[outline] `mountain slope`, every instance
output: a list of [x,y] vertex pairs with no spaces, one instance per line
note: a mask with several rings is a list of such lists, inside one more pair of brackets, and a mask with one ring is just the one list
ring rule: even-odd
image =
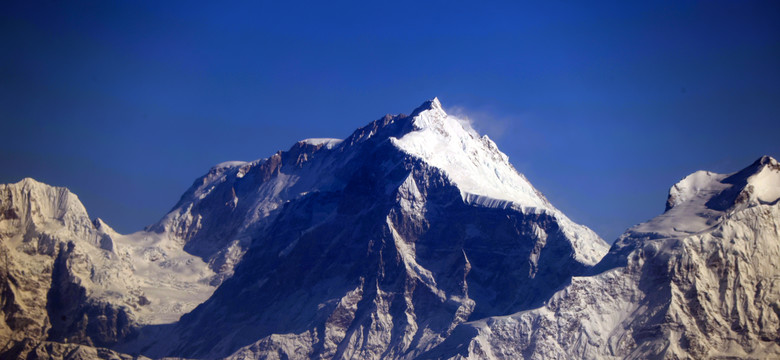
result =
[[762,157],[750,166],[734,174],[724,175],[705,172],[693,173],[671,188],[665,214],[627,230],[594,269],[594,275],[573,278],[570,284],[555,294],[540,308],[502,317],[493,317],[464,324],[445,342],[423,357],[484,359],[499,358],[634,358],[638,359],[717,358],[778,358],[780,354],[780,269],[777,263],[780,249],[780,163],[769,157]]
[[[469,319],[506,314],[536,306],[574,274],[586,272],[607,250],[607,246],[594,232],[567,219],[518,173],[490,139],[483,137],[445,113],[436,98],[413,111],[411,115],[386,116],[358,130],[345,140],[315,139],[301,141],[287,151],[250,163],[233,162],[219,165],[193,185],[173,211],[150,230],[176,235],[190,252],[203,257],[219,272],[218,263],[238,263],[211,298],[175,324],[145,327],[136,341],[121,346],[123,351],[151,356],[282,358],[411,358],[443,341],[457,325]],[[232,258],[219,252],[232,246],[236,249]]]

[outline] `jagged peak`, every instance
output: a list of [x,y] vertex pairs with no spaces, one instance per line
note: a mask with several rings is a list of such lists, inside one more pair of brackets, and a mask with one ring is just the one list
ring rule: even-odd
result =
[[707,207],[715,210],[724,211],[747,207],[760,204],[769,204],[776,203],[780,198],[780,164],[773,158],[769,156],[762,156],[747,167],[735,173],[726,176],[719,182],[729,187],[707,202]]
[[31,197],[40,197],[47,198],[50,202],[52,197],[59,197],[80,203],[77,196],[70,191],[67,187],[53,186],[30,177],[26,177],[16,183],[8,184],[4,185],[7,187],[16,188],[21,191],[29,193]]
[[410,117],[413,130],[422,130],[433,129],[440,135],[445,137],[469,135],[469,137],[478,138],[479,134],[466,122],[450,115],[445,112],[438,98],[434,98],[425,102],[413,111]]
[[3,208],[9,209],[24,221],[30,221],[42,224],[52,220],[63,222],[70,225],[77,224],[92,226],[85,208],[77,196],[65,187],[53,186],[28,177],[16,183],[0,185],[0,198],[4,198],[7,202],[0,201]]
[[35,179],[31,177],[26,177],[14,184],[12,185],[15,185],[23,187],[30,187],[32,186],[37,187],[42,186],[53,187],[53,186],[46,184]]
[[[409,115],[386,115],[356,130],[342,142],[336,139],[308,139],[297,142],[290,150],[273,155],[268,161],[276,165],[292,164],[290,171],[316,159],[324,159],[330,164],[326,167],[312,165],[312,171],[329,171],[341,161],[362,152],[370,151],[366,148],[388,143],[400,151],[442,171],[461,192],[464,201],[474,205],[488,207],[512,207],[526,211],[547,211],[563,217],[531,183],[511,165],[508,158],[489,137],[478,134],[467,122],[445,112],[438,98],[433,98],[420,105]],[[232,167],[225,167],[223,171],[218,171],[195,182],[194,186],[184,195],[174,210],[189,202],[204,198],[218,182],[223,181]],[[313,177],[307,186],[340,186],[338,182],[327,182],[330,176],[323,173]],[[303,189],[295,177],[287,186],[296,186]],[[334,148],[312,157],[331,143]],[[276,194],[281,187],[276,187],[271,193]],[[242,177],[243,173],[239,170],[236,177]],[[297,190],[289,193],[301,193]]]
[[656,234],[662,237],[679,237],[702,232],[712,228],[716,224],[736,212],[756,206],[777,204],[780,199],[780,166],[773,157],[763,156],[742,170],[731,174],[720,174],[707,171],[698,171],[689,175],[671,187],[667,201],[666,210],[663,214],[630,229],[630,233]]
[[496,204],[514,204],[519,207],[553,210],[551,204],[510,164],[508,159],[487,136],[480,136],[466,121],[447,114],[442,107],[437,97],[424,103],[415,110],[410,117],[412,127],[399,136],[391,138],[391,142],[402,151],[419,158],[431,165],[442,170],[461,191],[465,201],[492,207]]
[[101,231],[99,232],[106,233],[112,235],[114,235],[119,234],[102,219],[98,217],[97,217],[92,222],[96,230]]
[[751,194],[764,195],[763,197],[754,199],[763,202],[773,202],[778,199],[772,195],[775,191],[780,194],[780,190],[775,190],[780,184],[772,179],[780,177],[780,165],[773,157],[764,155],[740,171],[730,174],[720,174],[702,170],[693,173],[687,176],[670,188],[666,208],[666,212],[678,205],[692,200],[696,198],[705,198],[707,207],[714,210],[724,211],[749,200]]
[[769,165],[775,167],[779,166],[778,165],[778,161],[772,157],[768,155],[765,155],[761,157],[753,164]]
[[434,98],[426,101],[412,111],[411,115],[400,114],[396,115],[389,114],[358,129],[342,142],[346,148],[378,136],[382,140],[393,138],[401,138],[412,132],[431,130],[435,131],[436,135],[448,139],[453,137],[460,138],[469,138],[480,139],[479,134],[466,122],[447,114],[444,110],[438,98]]
[[443,108],[440,101],[439,101],[438,97],[434,97],[433,99],[425,101],[412,112],[410,116],[414,117],[425,111],[435,111],[443,113],[446,117],[446,112],[444,112]]
[[760,172],[766,168],[772,169],[780,171],[780,166],[777,161],[772,156],[765,155],[756,160],[752,164],[745,168],[729,176],[728,178],[724,179],[724,182],[735,184],[741,183],[751,176],[752,176]]

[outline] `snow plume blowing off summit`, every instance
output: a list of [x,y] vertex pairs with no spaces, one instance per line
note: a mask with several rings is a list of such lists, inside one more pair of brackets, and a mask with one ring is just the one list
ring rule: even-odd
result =
[[778,357],[780,291],[773,259],[780,257],[779,164],[769,156],[732,175],[697,172],[671,188],[665,214],[629,230],[611,248],[591,230],[570,220],[517,172],[493,141],[445,112],[436,98],[405,115],[387,115],[356,130],[347,139],[305,139],[266,158],[248,162],[231,161],[216,165],[192,184],[169,214],[139,233],[120,235],[99,219],[91,221],[75,194],[28,179],[0,187],[0,249],[6,265],[0,267],[0,358],[82,359],[131,357],[209,359],[396,359],[637,358]]

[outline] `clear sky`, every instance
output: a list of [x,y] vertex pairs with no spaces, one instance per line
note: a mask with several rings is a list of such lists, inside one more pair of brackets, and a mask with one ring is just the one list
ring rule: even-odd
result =
[[75,191],[93,217],[101,217],[122,233],[138,230],[162,217],[198,176],[220,161],[262,159],[307,137],[346,137],[351,131],[387,113],[408,113],[425,100],[438,96],[447,110],[471,117],[478,131],[491,135],[517,169],[573,220],[588,225],[610,242],[628,227],[663,212],[668,187],[699,168],[728,173],[746,166],[763,154],[780,157],[780,2],[724,1],[616,2],[470,2],[436,1],[332,2],[54,1],[7,1],[0,4],[0,183],[15,182],[27,176]]

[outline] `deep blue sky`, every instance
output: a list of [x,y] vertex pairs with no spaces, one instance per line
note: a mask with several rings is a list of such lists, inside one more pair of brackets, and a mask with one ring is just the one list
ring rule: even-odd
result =
[[213,2],[17,1],[0,4],[0,183],[15,182],[26,176],[75,191],[93,217],[100,216],[122,233],[137,230],[157,220],[169,210],[194,179],[220,161],[261,159],[306,137],[346,137],[353,130],[387,113],[408,113],[423,101],[438,95],[445,107],[473,117],[477,129],[491,136],[519,170],[556,205],[576,221],[588,225],[610,242],[626,228],[663,212],[668,187],[693,170],[737,171],[762,155],[780,155],[780,3],[737,1],[608,2],[604,3],[541,2],[534,4],[434,1],[365,3],[361,2]]

